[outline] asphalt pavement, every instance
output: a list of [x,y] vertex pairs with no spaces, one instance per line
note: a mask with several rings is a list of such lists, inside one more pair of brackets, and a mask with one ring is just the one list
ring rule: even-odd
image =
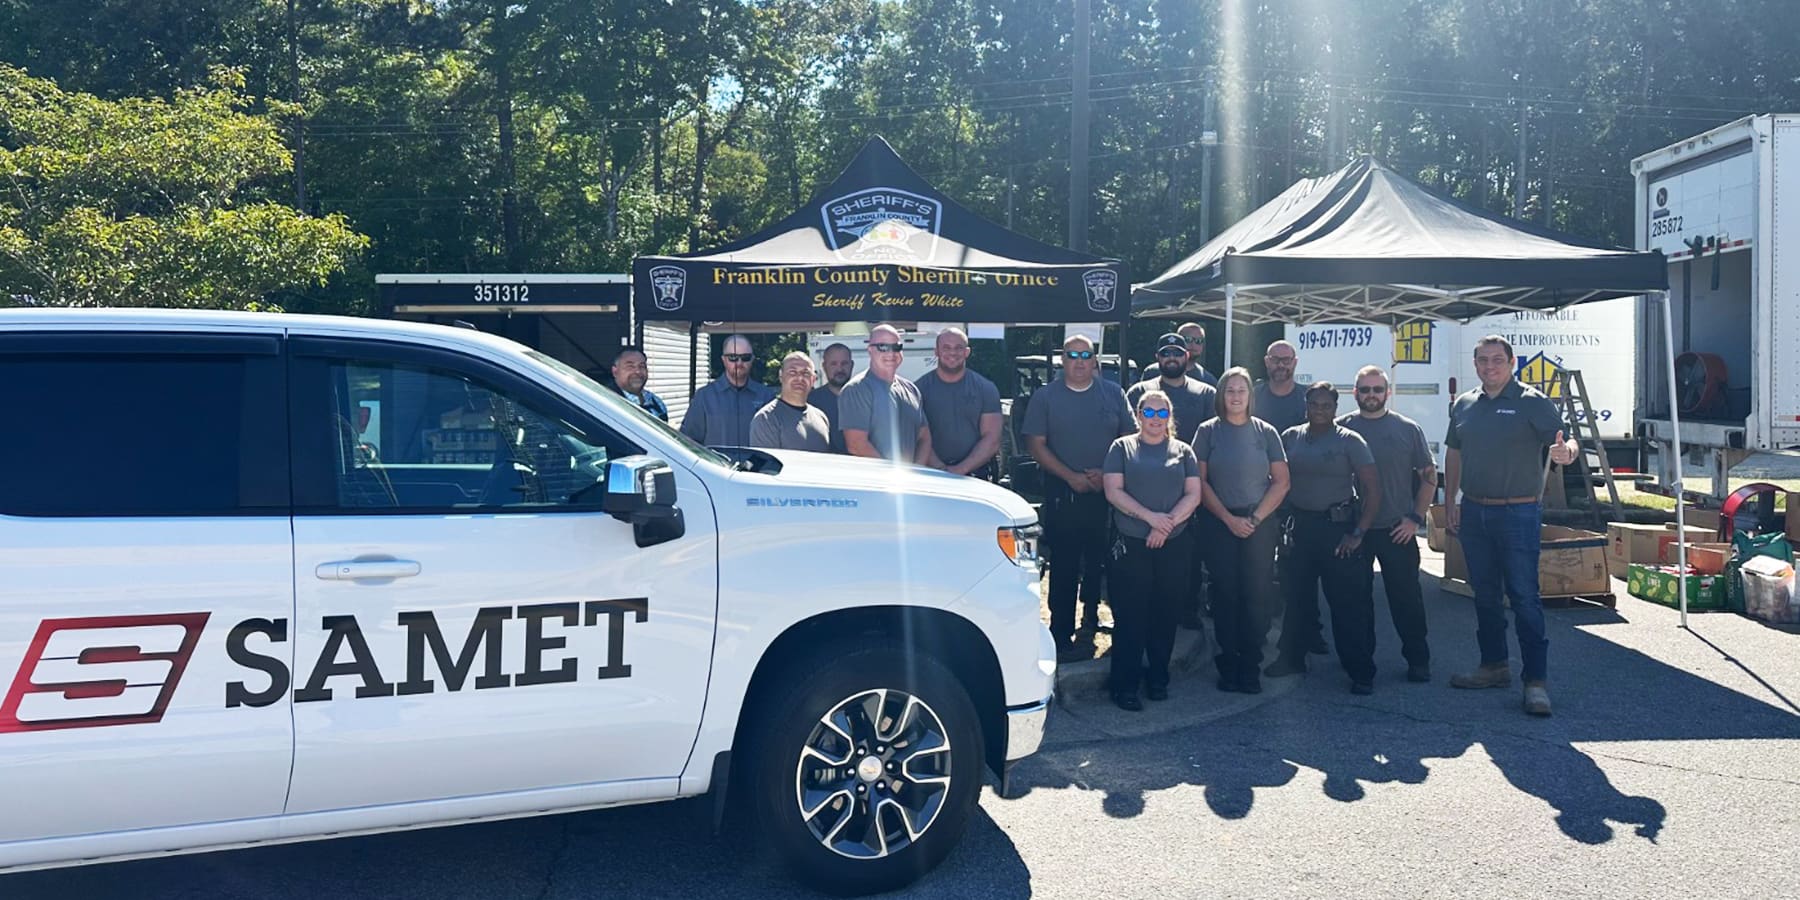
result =
[[[1727,614],[1700,614],[1684,632],[1671,611],[1620,595],[1617,607],[1549,610],[1554,718],[1534,719],[1520,712],[1518,690],[1455,691],[1447,675],[1475,663],[1472,609],[1428,582],[1435,682],[1409,684],[1384,610],[1375,695],[1355,698],[1332,657],[1315,657],[1306,676],[1270,680],[1259,697],[1218,693],[1206,654],[1189,644],[1194,663],[1178,673],[1170,700],[1132,714],[1112,707],[1096,687],[1067,682],[1043,751],[1017,767],[1010,799],[988,791],[964,842],[938,870],[896,897],[1275,897],[1800,897],[1800,869],[1790,862],[1800,827],[1800,635]],[[739,827],[713,836],[704,801],[685,801],[559,816],[0,876],[2,898],[374,898],[809,897]]]

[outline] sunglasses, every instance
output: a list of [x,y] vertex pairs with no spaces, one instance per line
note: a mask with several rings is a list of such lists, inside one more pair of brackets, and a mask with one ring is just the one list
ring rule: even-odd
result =
[[904,344],[900,343],[870,343],[866,346],[875,351],[886,352],[901,352],[904,348]]
[[1160,409],[1156,409],[1145,407],[1140,410],[1141,415],[1146,418],[1166,419],[1171,417],[1171,410],[1166,408]]
[[724,354],[724,359],[729,362],[738,363],[749,363],[753,358],[753,354]]
[[1071,359],[1084,360],[1095,358],[1095,351],[1087,350],[1082,351],[1066,351],[1066,355]]
[[1356,386],[1357,393],[1365,395],[1372,394],[1385,394],[1388,388],[1384,385],[1375,385],[1371,386]]
[[1176,358],[1188,356],[1183,349],[1172,347],[1168,347],[1158,351],[1156,355],[1160,358]]

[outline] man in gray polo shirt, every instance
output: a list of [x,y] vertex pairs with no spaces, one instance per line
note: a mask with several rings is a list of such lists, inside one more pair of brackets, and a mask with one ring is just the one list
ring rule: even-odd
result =
[[1267,422],[1280,432],[1307,422],[1305,391],[1296,383],[1297,349],[1286,340],[1277,340],[1267,348],[1264,360],[1267,378],[1256,385],[1253,402],[1256,417]]
[[1134,416],[1119,385],[1095,376],[1099,368],[1093,340],[1084,335],[1073,335],[1064,342],[1062,376],[1032,393],[1021,430],[1029,452],[1045,473],[1044,540],[1050,563],[1049,605],[1051,612],[1050,630],[1064,663],[1085,658],[1084,649],[1075,645],[1077,592],[1086,602],[1088,627],[1097,626],[1100,587],[1109,548],[1107,523],[1110,508],[1105,498],[1102,465],[1115,438],[1137,431]]
[[916,383],[921,396],[925,418],[931,434],[933,451],[948,472],[992,480],[993,462],[1000,445],[1003,423],[997,387],[988,379],[966,367],[970,349],[967,336],[960,328],[950,327],[939,333],[935,339],[936,367],[922,375]]
[[[1381,504],[1364,545],[1379,566],[1391,616],[1402,643],[1402,654],[1408,664],[1407,680],[1427,683],[1431,676],[1426,617],[1419,576],[1418,532],[1423,528],[1437,489],[1435,463],[1422,429],[1416,422],[1387,408],[1391,385],[1387,372],[1371,364],[1358,372],[1355,390],[1359,412],[1339,417],[1338,424],[1363,436],[1374,458],[1381,486]],[[1373,572],[1368,570],[1371,597]]]
[[1503,601],[1509,595],[1522,658],[1525,712],[1538,716],[1552,714],[1547,687],[1547,640],[1538,584],[1543,479],[1542,454],[1547,445],[1551,462],[1570,465],[1580,450],[1574,440],[1566,440],[1556,408],[1543,394],[1515,380],[1515,359],[1510,343],[1496,334],[1480,339],[1474,350],[1475,368],[1482,387],[1459,396],[1452,405],[1446,440],[1446,502],[1449,530],[1457,534],[1464,553],[1477,614],[1480,667],[1472,673],[1453,676],[1452,686],[1460,688],[1504,688],[1512,684]]
[[[1180,333],[1166,333],[1159,338],[1155,350],[1157,374],[1131,387],[1127,392],[1128,405],[1133,410],[1138,409],[1143,395],[1152,389],[1163,391],[1169,398],[1174,420],[1169,434],[1190,437],[1200,425],[1215,416],[1216,389],[1192,375],[1192,340]],[[1205,607],[1204,568],[1205,553],[1192,553],[1192,566],[1181,613],[1181,625],[1191,630],[1203,630],[1202,611]],[[1200,343],[1204,344],[1204,332],[1200,331]]]
[[753,416],[751,426],[751,447],[827,452],[830,448],[830,423],[822,411],[808,404],[807,398],[815,380],[811,358],[804,352],[792,351],[783,359],[781,374],[782,393],[763,407]]
[[724,372],[717,380],[703,387],[694,394],[680,427],[681,432],[702,445],[720,447],[745,447],[750,445],[750,420],[758,410],[775,397],[775,392],[766,385],[751,379],[750,374],[753,358],[753,350],[748,338],[735,333],[725,340],[721,354]]
[[831,423],[831,452],[847,453],[838,419],[838,398],[854,374],[853,359],[849,346],[835,342],[824,349],[821,360],[825,382],[813,390],[808,398],[809,404],[821,410]]
[[884,324],[872,328],[868,336],[869,368],[852,378],[839,397],[839,423],[849,454],[936,467],[938,463],[932,452],[930,431],[926,424],[918,387],[897,373],[903,358],[903,343],[897,328]]

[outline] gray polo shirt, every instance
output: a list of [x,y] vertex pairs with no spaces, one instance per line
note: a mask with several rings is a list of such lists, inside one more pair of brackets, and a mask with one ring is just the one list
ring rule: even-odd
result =
[[892,382],[885,382],[868,369],[853,376],[839,397],[839,429],[867,431],[870,442],[882,457],[905,463],[914,463],[919,433],[925,424],[919,390],[911,381],[897,375]]
[[680,427],[681,432],[702,445],[720,447],[750,447],[750,421],[756,412],[777,395],[771,387],[754,380],[748,380],[742,388],[732,385],[726,377],[721,377],[696,391]]
[[795,407],[778,397],[758,411],[752,418],[750,440],[750,446],[754,447],[825,452],[830,451],[830,424],[823,412],[812,406]]
[[1272,394],[1267,381],[1260,381],[1255,386],[1253,394],[1253,415],[1269,423],[1279,432],[1284,432],[1289,428],[1306,423],[1305,386],[1295,383],[1292,390],[1285,397]]
[[1224,506],[1233,511],[1258,506],[1269,489],[1272,463],[1286,462],[1285,450],[1279,433],[1265,421],[1252,417],[1245,425],[1234,425],[1221,418],[1215,418],[1200,425],[1195,434],[1192,446],[1198,460],[1207,464],[1206,482]]
[[1543,489],[1543,450],[1565,426],[1552,402],[1542,393],[1515,380],[1508,383],[1496,398],[1490,398],[1479,388],[1458,396],[1451,407],[1445,446],[1461,452],[1461,490],[1467,497],[1485,499],[1541,497]]
[[1341,417],[1337,423],[1363,436],[1375,461],[1382,493],[1381,504],[1372,527],[1384,529],[1390,528],[1415,510],[1414,501],[1419,485],[1419,471],[1435,465],[1422,428],[1413,420],[1390,410],[1380,417],[1370,418],[1354,413]]
[[1045,437],[1048,450],[1065,466],[1077,472],[1101,468],[1115,438],[1137,432],[1136,423],[1122,390],[1117,384],[1097,377],[1085,391],[1072,390],[1061,377],[1033,392],[1028,405],[1021,434]]
[[1330,431],[1321,435],[1309,435],[1307,424],[1288,429],[1281,434],[1290,470],[1290,490],[1286,501],[1299,511],[1321,512],[1336,504],[1355,499],[1357,492],[1356,467],[1375,464],[1366,441],[1357,433],[1334,423]]
[[[1151,512],[1170,513],[1185,493],[1185,479],[1198,477],[1198,463],[1191,445],[1171,437],[1154,444],[1144,442],[1138,434],[1118,438],[1112,443],[1102,467],[1104,474],[1123,474],[1126,493]],[[1148,538],[1150,531],[1149,524],[1114,508],[1113,515],[1121,534],[1140,539]],[[1188,524],[1184,520],[1171,533],[1171,537],[1181,534]]]
[[924,415],[930,430],[934,453],[948,466],[964,462],[980,440],[979,419],[985,414],[1001,414],[999,391],[992,382],[974,371],[965,369],[963,376],[955,382],[944,382],[934,368],[920,377],[916,383],[922,400]]
[[1134,384],[1127,392],[1127,400],[1132,410],[1136,411],[1141,405],[1142,396],[1151,390],[1161,390],[1169,396],[1174,421],[1170,428],[1170,434],[1191,434],[1198,426],[1216,415],[1216,389],[1192,377],[1185,378],[1182,385],[1172,388],[1162,382],[1159,377]]
[[828,387],[823,385],[815,388],[809,395],[808,400],[809,405],[818,409],[825,415],[830,423],[830,451],[845,454],[846,450],[841,429],[838,424],[839,396]]

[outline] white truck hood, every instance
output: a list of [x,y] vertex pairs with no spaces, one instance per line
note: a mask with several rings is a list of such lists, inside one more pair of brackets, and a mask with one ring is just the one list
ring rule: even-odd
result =
[[954,475],[938,470],[837,454],[779,450],[764,450],[780,460],[783,468],[773,479],[785,487],[805,487],[912,494],[982,502],[996,509],[1016,525],[1036,522],[1038,517],[1035,509],[1019,495],[984,480]]

